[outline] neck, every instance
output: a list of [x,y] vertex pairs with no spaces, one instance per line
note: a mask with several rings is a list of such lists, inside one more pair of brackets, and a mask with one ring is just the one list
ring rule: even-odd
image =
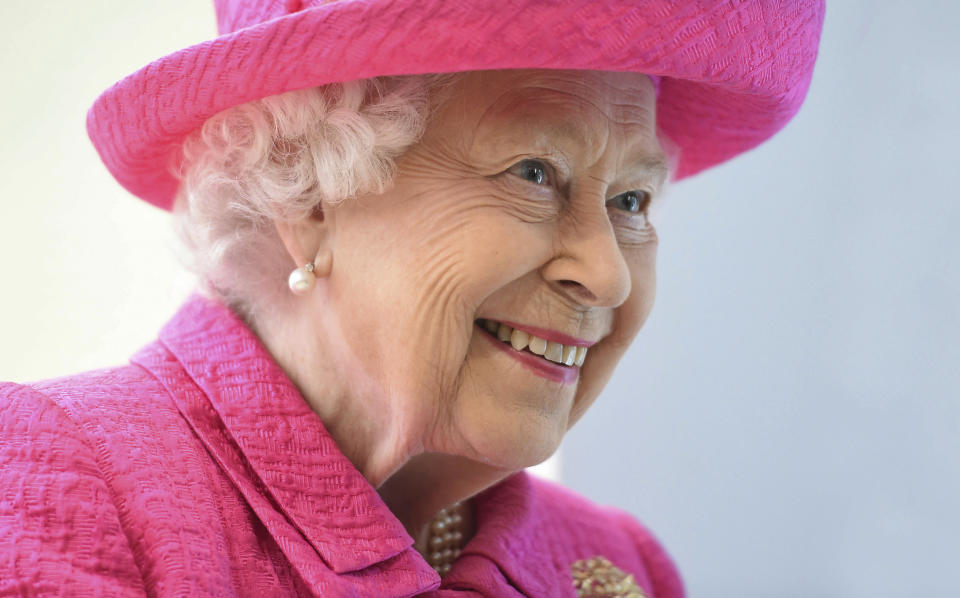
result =
[[[362,373],[342,372],[335,359],[328,358],[329,347],[321,345],[326,337],[310,333],[310,327],[296,325],[307,315],[301,315],[286,321],[278,320],[250,324],[272,356],[292,380],[346,457],[378,492],[388,507],[418,544],[419,550],[427,527],[437,512],[457,502],[463,502],[512,473],[458,455],[424,452],[423,437],[407,412],[392,410],[394,403],[372,384],[364,384]],[[468,520],[467,530],[472,529],[472,521]]]
[[[425,530],[437,512],[458,502],[466,501],[481,491],[504,479],[510,472],[498,469],[458,456],[435,453],[423,453],[410,459],[382,484],[377,489],[386,504],[404,525],[410,535],[420,544],[426,535]],[[472,521],[468,518],[468,527],[472,527]]]

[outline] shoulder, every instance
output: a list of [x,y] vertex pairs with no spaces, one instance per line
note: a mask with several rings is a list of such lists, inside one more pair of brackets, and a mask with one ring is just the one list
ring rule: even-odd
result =
[[[135,363],[22,384],[0,381],[0,425],[5,429],[12,427],[28,432],[31,442],[52,448],[54,441],[61,443],[71,441],[85,446],[89,454],[93,455],[106,478],[115,481],[147,475],[161,475],[165,470],[161,463],[169,460],[170,452],[183,454],[201,451],[188,424],[179,411],[173,395],[151,372]],[[153,473],[145,471],[148,465],[156,469]],[[61,436],[48,438],[48,433]],[[159,459],[147,459],[155,455]]]
[[180,414],[172,396],[152,374],[138,365],[126,365],[22,384],[0,381],[0,426],[5,436],[5,445],[12,451],[30,455],[33,461],[46,463],[67,475],[75,466],[55,460],[58,454],[72,452],[91,461],[84,470],[97,475],[116,496],[142,495],[145,481],[155,485],[171,475],[173,461],[188,459],[203,452],[188,424]]
[[[189,434],[189,429],[179,416],[175,405],[161,384],[147,371],[137,365],[126,365],[27,383],[0,382],[0,428],[4,436],[4,447],[65,471],[71,471],[68,463],[59,463],[55,457],[62,452],[91,460],[90,472],[96,472],[106,480],[114,480],[125,470],[136,471],[131,455],[153,450],[155,445],[168,445],[170,436]],[[33,447],[29,454],[16,447]]]
[[675,563],[657,537],[642,523],[632,515],[620,509],[597,504],[586,497],[558,484],[532,476],[527,476],[530,481],[531,498],[536,508],[547,515],[552,524],[566,530],[577,542],[596,546],[597,556],[607,556],[603,553],[607,551],[614,566],[619,564],[612,556],[617,555],[624,559],[631,553],[642,562],[656,598],[680,598],[685,595],[682,581]]
[[[109,412],[126,412],[136,403],[139,409],[162,410],[170,405],[169,401],[160,401],[154,400],[166,395],[166,391],[156,378],[140,366],[129,364],[120,366],[100,369],[13,386],[26,387],[60,406],[67,413],[77,420],[88,419],[84,414],[93,413],[100,417]],[[0,385],[9,386],[14,383],[0,383]]]
[[[167,390],[150,372],[134,363],[21,384],[0,381],[0,400],[5,404],[15,398],[21,410],[54,410],[71,421],[72,426],[102,444],[116,437],[126,437],[140,429],[145,432],[169,427],[178,418],[176,408]],[[0,417],[11,417],[6,408]]]
[[46,441],[53,445],[59,445],[73,450],[78,454],[87,454],[90,450],[90,445],[74,420],[54,401],[48,396],[30,386],[11,382],[0,382],[0,437],[3,441],[4,452],[18,446],[36,446]]
[[143,586],[115,506],[112,492],[105,480],[93,442],[62,406],[45,394],[28,385],[2,382],[0,386],[0,487],[5,489],[0,501],[0,550],[5,556],[0,565],[0,594],[30,588],[49,594],[80,595],[94,586],[104,595],[143,595]]

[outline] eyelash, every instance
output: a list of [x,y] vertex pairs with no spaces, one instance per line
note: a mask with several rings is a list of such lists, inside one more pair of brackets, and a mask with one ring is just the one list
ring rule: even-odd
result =
[[[511,166],[508,172],[534,185],[554,185],[556,180],[554,168],[546,161],[535,159],[525,159]],[[650,192],[641,189],[624,192],[606,201],[609,204],[627,196],[635,196],[640,205],[636,211],[628,210],[620,210],[629,214],[642,214],[647,215],[652,196]],[[525,170],[529,174],[533,168],[537,168],[542,172],[536,176],[538,180],[534,181],[527,178],[518,172]]]
[[[553,185],[555,180],[554,169],[547,163],[540,160],[526,159],[512,165],[508,171],[531,183],[538,185],[542,185],[549,179],[549,184]],[[525,168],[529,169],[535,167],[539,168],[542,172],[542,180],[535,181],[531,181],[515,171],[518,167],[521,171]]]

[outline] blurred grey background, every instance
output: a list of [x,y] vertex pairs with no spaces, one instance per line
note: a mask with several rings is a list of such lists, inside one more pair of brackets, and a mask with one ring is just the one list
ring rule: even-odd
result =
[[[960,16],[957,3],[832,0],[828,12],[818,65],[807,102],[796,119],[774,140],[726,165],[673,187],[662,224],[658,300],[651,318],[602,398],[567,438],[559,461],[562,481],[594,499],[630,510],[654,530],[677,560],[693,597],[960,597],[960,373],[960,279],[955,264],[960,248],[954,229],[960,218],[958,163],[960,43],[954,30]],[[0,315],[0,378],[24,381],[117,364],[152,338],[190,290],[192,280],[174,260],[167,214],[132,198],[109,177],[85,136],[85,109],[103,89],[154,58],[215,35],[212,4],[206,0],[49,2],[6,0],[0,6],[0,66],[6,90],[0,97],[0,257],[4,275]]]

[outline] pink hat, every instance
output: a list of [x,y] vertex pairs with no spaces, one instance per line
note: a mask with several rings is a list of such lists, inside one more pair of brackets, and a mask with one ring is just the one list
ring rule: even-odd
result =
[[519,68],[551,68],[639,72],[662,77],[657,109],[658,128],[681,149],[675,179],[687,177],[753,148],[781,129],[799,109],[810,83],[824,15],[824,0],[214,0],[221,36],[157,60],[115,84],[96,100],[87,116],[88,133],[110,172],[128,191],[161,208],[170,209],[179,183],[173,174],[184,138],[211,116],[232,106],[294,89],[376,76]]

